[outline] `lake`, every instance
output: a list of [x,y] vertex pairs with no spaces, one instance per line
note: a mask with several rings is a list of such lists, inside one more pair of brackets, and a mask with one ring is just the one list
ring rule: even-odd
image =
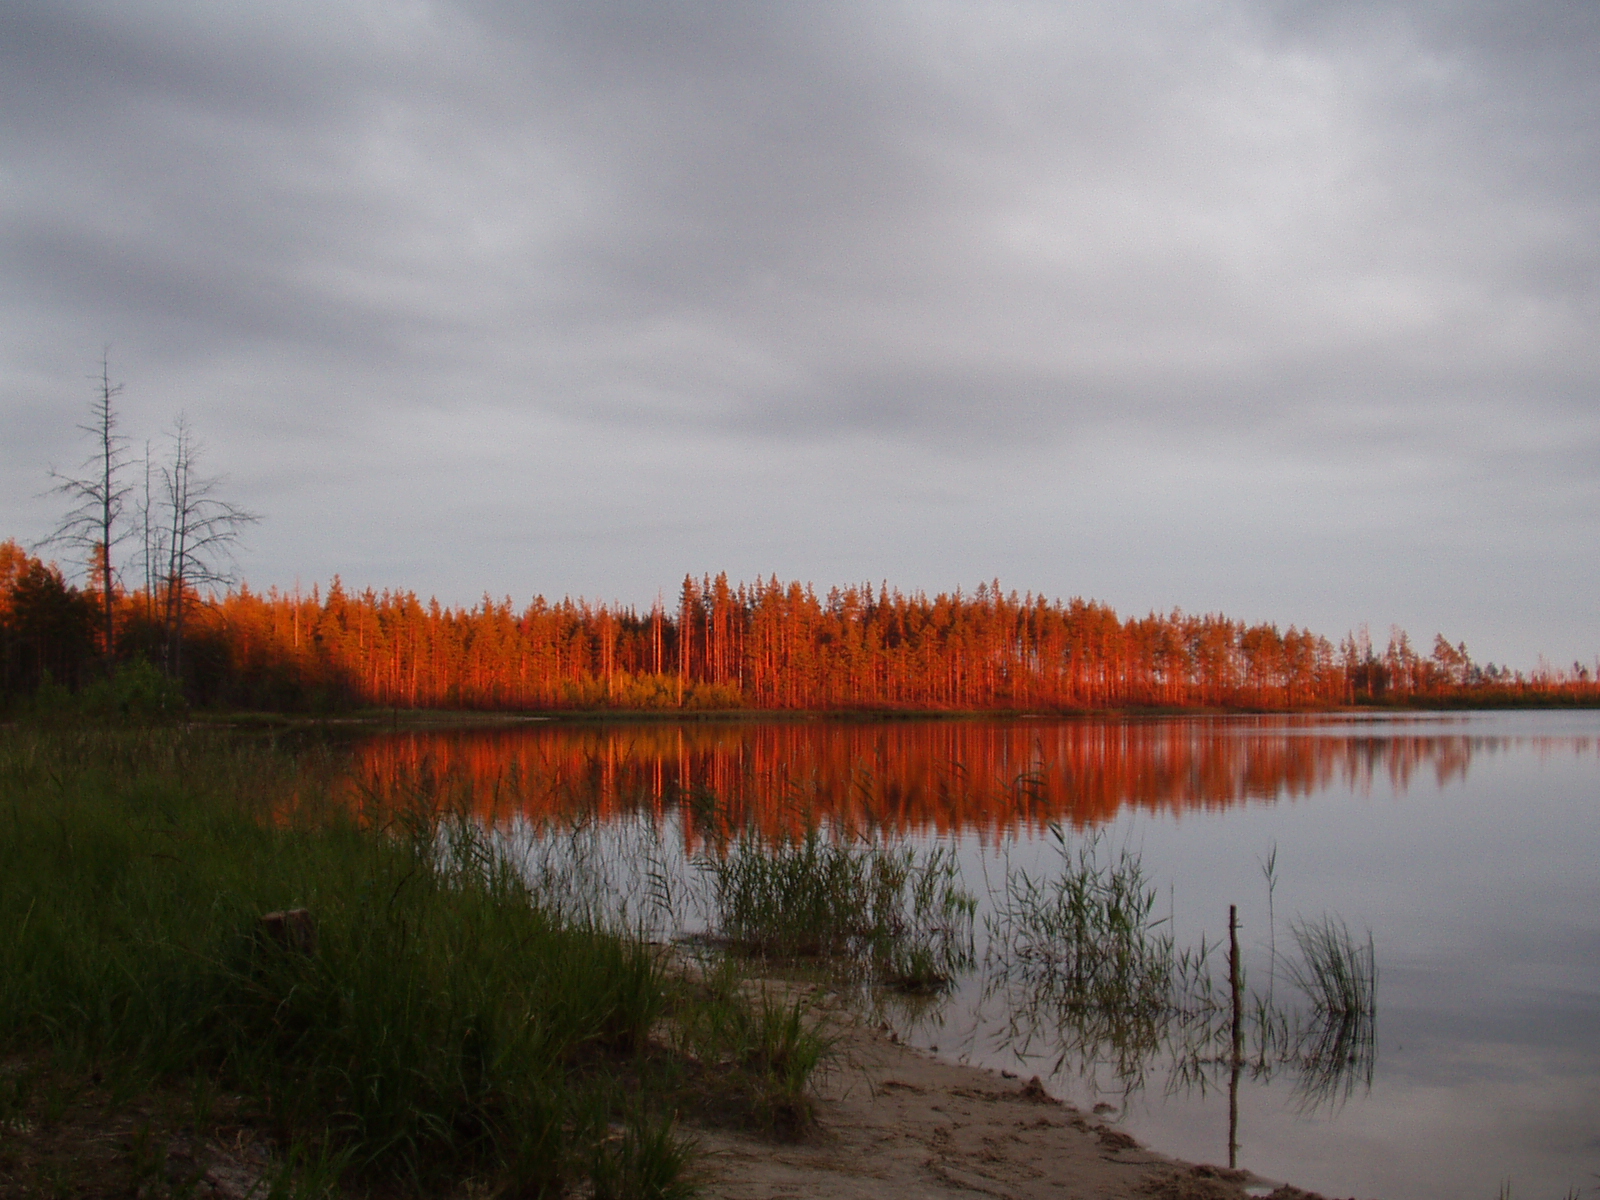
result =
[[392,732],[363,738],[352,747],[351,781],[357,799],[413,789],[446,793],[534,851],[556,848],[568,881],[610,895],[628,918],[678,933],[702,931],[708,919],[693,863],[736,829],[773,841],[818,827],[955,852],[982,916],[1010,871],[1047,878],[1069,851],[1095,839],[1102,854],[1136,853],[1178,946],[1226,941],[1229,905],[1238,907],[1243,966],[1250,991],[1306,1008],[1288,973],[1296,924],[1334,917],[1364,946],[1369,930],[1378,972],[1376,1018],[1363,1049],[1326,1079],[1263,1049],[1236,1082],[1205,1041],[1128,1054],[1083,1046],[1054,1019],[1040,1023],[979,967],[936,1000],[885,999],[882,1011],[910,1040],[951,1058],[1033,1076],[1081,1106],[1110,1105],[1108,1118],[1158,1150],[1198,1161],[1228,1162],[1231,1130],[1238,1165],[1334,1196],[1429,1197],[1556,1197],[1600,1191],[1600,712],[1096,719],[538,723],[482,729]]

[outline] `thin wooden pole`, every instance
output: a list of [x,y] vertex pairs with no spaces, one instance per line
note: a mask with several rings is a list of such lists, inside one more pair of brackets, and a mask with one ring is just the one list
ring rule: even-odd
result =
[[1228,1154],[1230,1169],[1237,1169],[1238,1139],[1238,1094],[1243,1054],[1243,1027],[1242,972],[1239,951],[1237,909],[1235,905],[1229,905],[1229,934],[1230,938],[1229,967],[1232,1004],[1232,1055],[1229,1096],[1229,1131]]

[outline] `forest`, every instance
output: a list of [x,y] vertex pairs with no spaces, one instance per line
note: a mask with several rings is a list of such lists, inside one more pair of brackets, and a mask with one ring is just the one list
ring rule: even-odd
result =
[[637,608],[539,596],[519,610],[508,598],[455,609],[404,591],[348,593],[338,578],[305,594],[238,587],[203,593],[182,583],[123,590],[92,578],[83,590],[13,541],[0,544],[0,692],[15,704],[42,684],[75,691],[134,661],[158,665],[196,706],[321,712],[365,708],[493,710],[634,710],[1091,711],[1170,708],[1289,709],[1357,705],[1596,703],[1600,694],[1589,666],[1516,672],[1473,662],[1465,646],[1438,635],[1424,652],[1396,627],[1381,646],[1360,630],[1334,642],[1308,630],[1177,611],[1125,618],[1100,602],[1005,592],[997,581],[934,597],[866,584],[828,590],[772,578],[734,585],[723,575],[684,578],[674,605]]

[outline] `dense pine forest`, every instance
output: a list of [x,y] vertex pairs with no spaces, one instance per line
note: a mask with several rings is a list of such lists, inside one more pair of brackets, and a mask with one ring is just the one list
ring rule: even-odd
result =
[[337,579],[306,594],[239,588],[211,596],[165,588],[115,591],[109,648],[101,608],[103,579],[78,590],[55,568],[10,542],[0,545],[0,686],[11,700],[28,697],[47,679],[57,688],[79,689],[121,663],[147,660],[178,680],[190,702],[211,706],[295,710],[375,707],[468,709],[1087,710],[1158,707],[1293,708],[1372,703],[1592,703],[1600,693],[1587,665],[1518,673],[1473,663],[1465,646],[1437,636],[1425,652],[1395,628],[1380,647],[1360,631],[1333,642],[1310,631],[1179,612],[1124,618],[1104,604],[1005,592],[997,582],[934,597],[864,584],[820,593],[797,582],[685,578],[674,602],[650,610],[539,596],[519,611],[509,599],[453,609],[402,591],[348,593]]

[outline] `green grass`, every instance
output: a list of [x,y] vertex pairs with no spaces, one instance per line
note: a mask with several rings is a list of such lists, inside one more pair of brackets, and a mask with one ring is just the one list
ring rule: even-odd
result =
[[1164,920],[1153,915],[1157,891],[1148,883],[1139,856],[1126,851],[1109,856],[1100,837],[1091,836],[1073,846],[1060,826],[1050,827],[1058,853],[1056,869],[1038,874],[1008,870],[987,917],[984,1002],[997,1005],[1006,1013],[1005,1041],[1024,1058],[1050,1053],[1055,1072],[1074,1060],[1086,1074],[1094,1075],[1102,1063],[1109,1066],[1126,1091],[1142,1086],[1147,1067],[1186,1014],[1178,995],[1190,977],[1209,981],[1203,946],[1197,961],[1177,952]]
[[[213,1086],[247,1094],[304,1180],[341,1179],[417,1195],[469,1179],[521,1196],[557,1195],[582,1183],[597,1196],[686,1196],[692,1147],[673,1125],[676,1106],[717,1081],[686,1086],[686,1068],[652,1031],[703,1026],[694,989],[668,973],[658,952],[638,938],[559,915],[472,821],[418,804],[356,818],[327,800],[338,762],[223,735],[167,729],[46,731],[0,730],[0,1044],[1,1051],[120,1074],[133,1094],[157,1080],[193,1079],[197,1108]],[[302,906],[313,912],[317,934],[314,953],[287,948],[262,932],[263,913]],[[730,993],[716,1002],[751,1027],[770,1019],[767,1011]],[[732,1090],[779,1070],[770,1060],[737,1064]],[[798,1095],[818,1055],[787,1071],[785,1086]],[[10,1112],[27,1083],[19,1076],[0,1101]]]
[[1160,929],[1166,919],[1153,916],[1157,893],[1145,877],[1139,857],[1127,851],[1103,860],[1101,840],[1092,836],[1071,849],[1060,826],[1050,827],[1060,855],[1060,869],[1037,878],[1024,871],[1009,872],[989,923],[991,945],[1022,966],[1064,1006],[1132,1012],[1157,1011],[1167,1007],[1176,981],[1177,963],[1172,937]]
[[[1155,915],[1157,896],[1136,853],[1111,853],[1096,834],[1073,844],[1064,830],[1053,828],[1059,856],[1054,871],[1009,871],[988,917],[983,1000],[1005,1013],[1004,1043],[1024,1057],[1051,1055],[1055,1072],[1072,1063],[1088,1078],[1108,1069],[1126,1094],[1143,1087],[1150,1067],[1161,1056],[1171,1064],[1168,1090],[1217,1088],[1233,1056],[1232,997],[1218,942],[1178,947],[1165,918]],[[1376,960],[1372,937],[1359,945],[1336,917],[1290,924],[1299,955],[1279,957],[1273,938],[1271,959],[1306,996],[1307,1005],[1279,1003],[1269,982],[1265,994],[1246,990],[1240,1027],[1250,1051],[1241,1058],[1253,1078],[1266,1079],[1282,1068],[1293,1071],[1297,1103],[1305,1110],[1342,1103],[1359,1084],[1370,1087],[1376,1060]],[[1271,900],[1276,881],[1276,850],[1263,865]]]
[[713,1074],[733,1069],[737,1078],[742,1079],[743,1100],[767,1131],[791,1138],[811,1127],[814,1114],[809,1094],[809,1081],[830,1055],[833,1041],[811,1011],[804,995],[787,999],[769,983],[754,984],[742,974],[736,961],[725,958],[699,976],[696,1003],[685,1007],[683,1019],[674,1024],[679,1048]]
[[1343,922],[1327,914],[1317,921],[1297,920],[1289,926],[1300,955],[1284,964],[1289,979],[1312,1003],[1309,1017],[1290,1027],[1284,1044],[1298,1071],[1297,1096],[1302,1109],[1342,1103],[1360,1082],[1370,1089],[1376,1062],[1377,968],[1373,938],[1369,931],[1364,945],[1356,942]]
[[1342,1019],[1371,1018],[1376,1010],[1377,971],[1373,941],[1369,932],[1365,946],[1355,943],[1344,923],[1326,916],[1319,921],[1296,921],[1290,926],[1301,955],[1299,962],[1292,960],[1285,965],[1291,981],[1307,994],[1317,1011]]
[[831,840],[814,828],[802,838],[770,844],[746,837],[701,858],[697,864],[710,884],[711,909],[717,932],[743,953],[783,959],[816,958],[860,969],[876,981],[908,990],[938,990],[972,965],[972,922],[977,900],[962,888],[954,854],[941,847],[922,854],[910,847],[892,849],[872,840],[842,836]]

